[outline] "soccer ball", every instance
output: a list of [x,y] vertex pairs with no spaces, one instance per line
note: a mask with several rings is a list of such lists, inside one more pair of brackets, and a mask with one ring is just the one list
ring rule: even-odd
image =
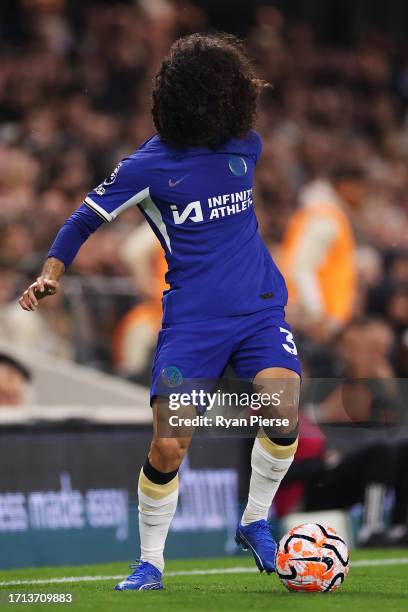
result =
[[305,523],[290,530],[279,542],[276,558],[276,572],[282,583],[290,590],[304,592],[322,592],[335,591],[343,582],[349,571],[349,558],[347,545],[343,539],[337,535],[333,528],[311,523]]

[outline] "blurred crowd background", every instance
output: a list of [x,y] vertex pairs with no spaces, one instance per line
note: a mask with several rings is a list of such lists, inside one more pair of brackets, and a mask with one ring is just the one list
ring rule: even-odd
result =
[[[339,291],[347,303],[338,316],[322,303],[315,309],[307,289],[289,307],[288,316],[297,334],[307,375],[333,377],[344,371],[362,377],[408,377],[408,47],[399,15],[389,9],[395,20],[383,30],[364,21],[368,3],[355,2],[359,22],[351,19],[342,3],[313,2],[308,21],[304,2],[295,2],[288,17],[283,2],[242,2],[235,11],[231,3],[185,0],[140,0],[132,2],[71,2],[67,0],[23,0],[2,3],[0,62],[0,337],[148,384],[151,357],[160,320],[163,261],[138,212],[132,210],[98,232],[84,246],[64,282],[65,293],[43,302],[38,312],[29,314],[19,309],[16,298],[28,280],[36,276],[58,228],[92,188],[108,176],[119,159],[134,150],[153,130],[150,115],[151,82],[164,54],[176,36],[213,27],[228,27],[243,36],[263,78],[273,85],[264,96],[257,126],[265,145],[257,173],[255,197],[261,231],[272,253],[287,269],[298,219],[297,213],[310,204],[331,204],[334,199],[346,215],[345,233],[352,238],[345,253],[338,252],[328,279],[316,275],[311,283],[336,283],[336,272],[345,264],[350,283]],[[329,3],[334,7],[327,24]]]
[[[115,2],[63,0],[4,0],[0,12],[0,339],[58,356],[149,385],[151,360],[161,319],[161,296],[165,263],[155,239],[136,210],[123,214],[115,223],[104,226],[84,245],[64,282],[64,292],[43,302],[37,312],[23,312],[16,301],[21,291],[38,273],[57,230],[90,190],[109,176],[118,161],[151,135],[150,98],[152,80],[168,48],[178,36],[210,28],[223,29],[243,36],[262,77],[272,85],[263,96],[257,127],[265,144],[256,174],[255,203],[263,237],[287,277],[290,293],[287,315],[293,327],[303,363],[305,396],[302,402],[301,437],[297,459],[277,498],[277,513],[282,516],[302,503],[306,509],[339,508],[365,502],[361,543],[407,545],[408,482],[406,478],[408,442],[392,438],[392,427],[406,419],[404,381],[408,376],[408,4],[401,1],[294,0],[289,3],[278,0],[140,0]],[[23,405],[31,373],[8,353],[0,353],[0,405]],[[369,425],[332,442],[324,425],[349,422]],[[389,428],[390,439],[361,444],[372,425]],[[389,537],[384,539],[384,516],[392,505]]]

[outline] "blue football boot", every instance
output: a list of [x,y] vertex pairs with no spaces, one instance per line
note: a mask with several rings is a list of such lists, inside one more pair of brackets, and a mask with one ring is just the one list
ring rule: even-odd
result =
[[243,550],[249,550],[251,551],[257,566],[260,572],[266,571],[269,574],[275,571],[275,561],[277,545],[273,538],[268,523],[263,519],[249,524],[245,526],[239,523],[236,532],[235,540],[237,544],[241,546]]
[[137,560],[135,564],[131,564],[129,567],[134,570],[132,574],[115,586],[115,590],[123,591],[124,590],[156,590],[163,589],[162,574],[157,568],[148,562]]

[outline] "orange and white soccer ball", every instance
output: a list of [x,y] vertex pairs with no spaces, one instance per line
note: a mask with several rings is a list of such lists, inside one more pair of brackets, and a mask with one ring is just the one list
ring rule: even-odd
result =
[[289,590],[304,592],[325,592],[337,590],[347,576],[349,569],[349,558],[347,545],[343,539],[339,537],[333,528],[311,523],[305,523],[290,530],[279,542],[276,558],[276,572],[282,582]]

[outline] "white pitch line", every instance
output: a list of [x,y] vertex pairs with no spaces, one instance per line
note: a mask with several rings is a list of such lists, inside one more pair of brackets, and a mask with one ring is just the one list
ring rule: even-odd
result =
[[[74,576],[57,578],[24,580],[0,581],[0,587],[27,585],[68,584],[86,582],[107,581],[122,580],[125,573],[117,575]],[[257,568],[237,566],[229,568],[221,568],[174,571],[165,573],[165,577],[204,575],[235,574],[253,573],[258,572]],[[361,560],[352,562],[352,568],[392,565],[408,565],[408,557],[395,558],[370,560]]]
[[[0,582],[0,587],[7,586],[31,584],[57,584],[83,582],[89,582],[107,580],[123,580],[125,572],[119,575],[112,575],[78,576],[74,576],[59,578],[25,580],[23,580]],[[226,568],[201,570],[189,570],[170,572],[165,572],[165,577],[196,575],[236,574],[234,573],[253,573],[259,571],[255,568],[249,567],[234,567],[230,568]]]
[[359,567],[381,566],[384,565],[400,565],[398,564],[404,565],[408,564],[408,557],[399,557],[401,558],[378,559],[370,560],[366,560],[352,561],[351,564],[352,568]]

